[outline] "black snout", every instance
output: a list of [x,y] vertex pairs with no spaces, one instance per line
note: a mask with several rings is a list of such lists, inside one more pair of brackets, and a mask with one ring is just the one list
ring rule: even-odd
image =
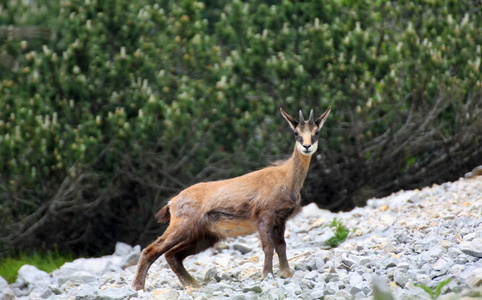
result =
[[303,146],[307,151],[309,149],[311,145],[303,145]]

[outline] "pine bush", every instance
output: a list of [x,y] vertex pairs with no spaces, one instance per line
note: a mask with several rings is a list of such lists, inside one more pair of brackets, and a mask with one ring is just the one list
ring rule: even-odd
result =
[[475,3],[434,0],[414,3],[409,1],[244,1],[124,1],[74,0],[57,2],[38,0],[33,3],[11,0],[0,6],[0,153],[0,252],[5,253],[37,247],[65,249],[91,253],[109,252],[117,241],[145,244],[161,232],[152,215],[171,197],[193,183],[236,176],[264,166],[273,160],[290,155],[294,143],[278,113],[279,106],[294,114],[300,109],[321,113],[330,104],[334,110],[321,134],[320,145],[305,185],[304,200],[334,210],[348,210],[372,197],[379,197],[402,188],[412,188],[454,179],[482,162],[481,73],[482,15]]

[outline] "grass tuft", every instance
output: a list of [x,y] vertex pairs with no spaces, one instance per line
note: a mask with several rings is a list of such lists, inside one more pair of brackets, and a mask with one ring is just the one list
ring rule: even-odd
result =
[[452,279],[449,279],[442,281],[436,286],[434,290],[433,290],[429,287],[425,285],[417,283],[414,284],[414,286],[421,288],[429,294],[432,299],[437,299],[440,295],[444,286],[451,282]]
[[73,260],[73,254],[61,254],[57,252],[48,251],[43,253],[41,252],[37,252],[30,254],[22,253],[16,256],[3,258],[0,261],[0,275],[10,284],[15,282],[18,274],[18,270],[24,265],[27,264],[35,266],[39,269],[49,273],[63,265],[65,263]]
[[324,226],[325,227],[329,227],[333,229],[334,231],[334,236],[328,239],[324,244],[330,247],[335,248],[337,247],[346,240],[348,235],[350,231],[338,218],[334,218],[330,223]]

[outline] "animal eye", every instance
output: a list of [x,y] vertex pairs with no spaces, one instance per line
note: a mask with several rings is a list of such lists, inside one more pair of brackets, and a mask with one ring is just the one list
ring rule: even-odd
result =
[[299,135],[297,131],[294,131],[294,135],[297,136]]
[[316,130],[315,135],[319,135],[319,130]]

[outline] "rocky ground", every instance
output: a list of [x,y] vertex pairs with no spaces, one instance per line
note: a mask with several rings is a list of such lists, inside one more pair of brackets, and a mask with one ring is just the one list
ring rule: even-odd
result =
[[[216,248],[186,259],[185,266],[203,285],[198,289],[183,289],[163,257],[151,267],[146,284],[146,290],[138,292],[130,288],[140,251],[139,245],[133,248],[125,244],[118,243],[115,254],[99,258],[78,259],[49,274],[27,265],[22,267],[16,283],[9,285],[0,277],[0,299],[37,299],[41,298],[62,299],[257,299],[360,299],[373,298],[373,289],[387,293],[381,299],[389,299],[392,295],[396,299],[431,299],[428,293],[415,284],[423,284],[433,291],[441,281],[452,279],[442,290],[442,295],[437,299],[482,299],[482,176],[470,179],[464,178],[454,182],[411,191],[402,191],[385,198],[369,200],[366,207],[343,213],[333,213],[318,209],[314,204],[304,207],[303,213],[288,223],[286,235],[290,264],[295,276],[290,279],[277,278],[278,268],[276,256],[274,265],[275,275],[260,282],[263,255],[257,235],[251,235],[227,241]],[[328,249],[324,244],[334,233],[325,225],[334,218],[339,218],[351,231],[347,240],[337,248]]]

